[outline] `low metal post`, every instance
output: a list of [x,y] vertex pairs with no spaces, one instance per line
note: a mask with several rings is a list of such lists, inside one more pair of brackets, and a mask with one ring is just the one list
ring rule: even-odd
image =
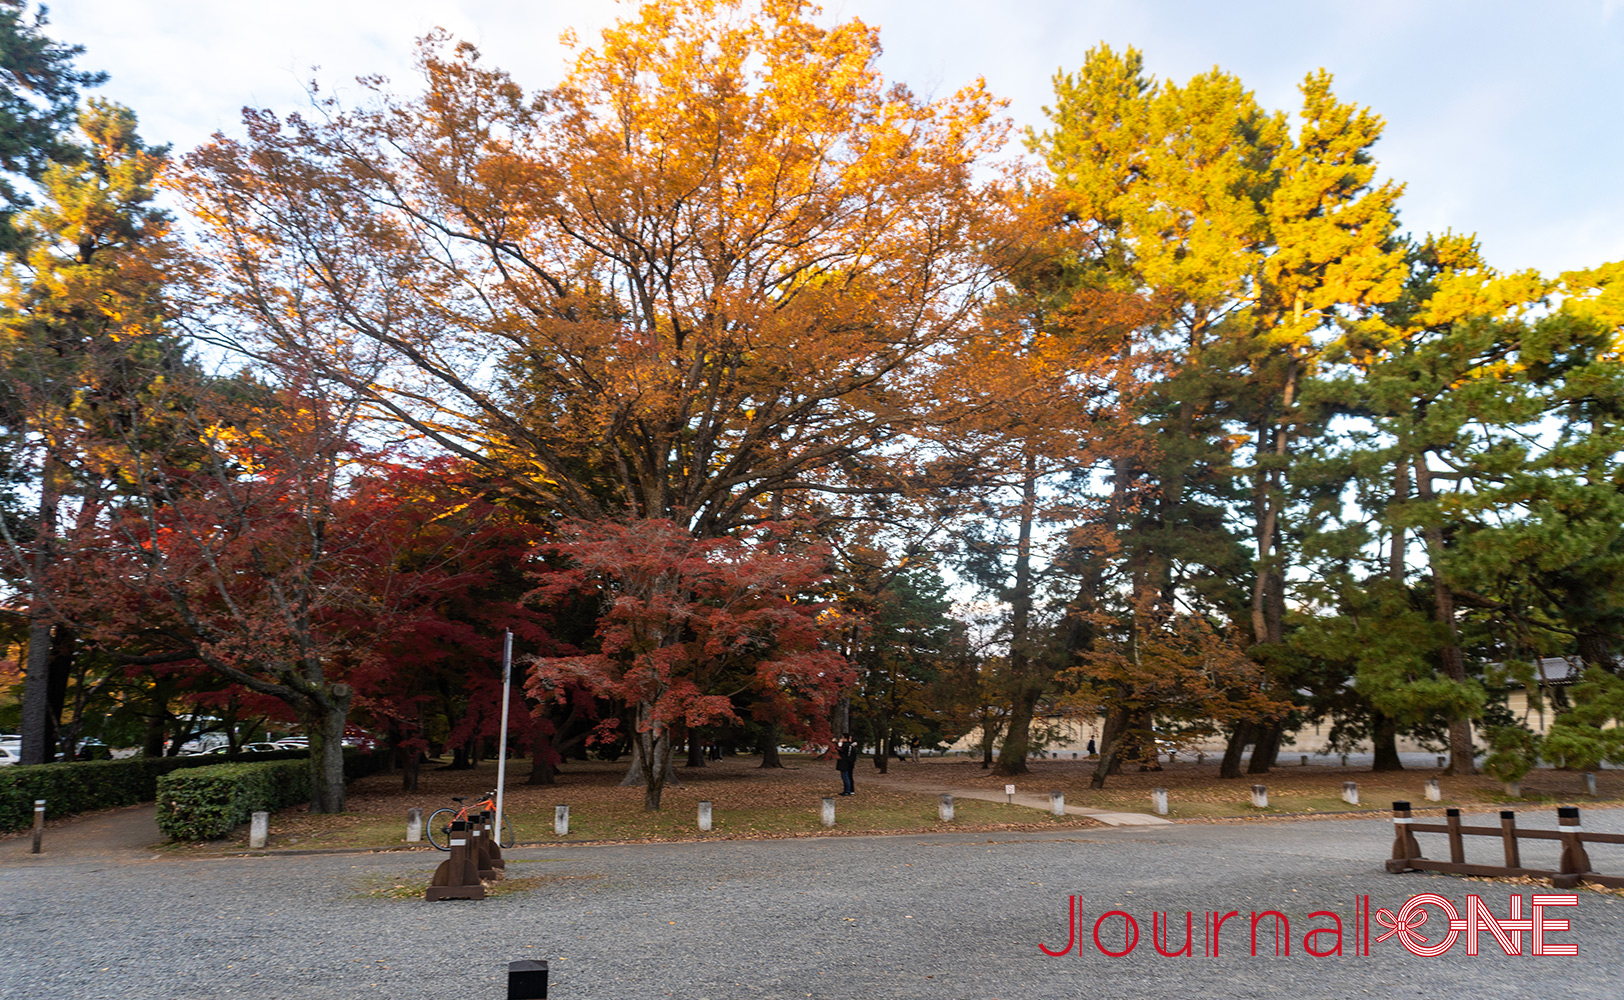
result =
[[1156,788],[1152,790],[1152,801],[1154,811],[1159,815],[1167,815],[1169,810],[1168,803],[1168,793],[1166,788]]
[[1428,779],[1425,784],[1424,794],[1428,800],[1436,802],[1441,801],[1441,788],[1438,779]]
[[698,803],[698,810],[697,821],[700,832],[710,832],[712,828],[712,803],[709,801],[702,801]]
[[507,1000],[547,1000],[548,992],[548,963],[544,961],[523,960],[508,963],[508,977]]
[[1358,786],[1356,782],[1349,781],[1343,783],[1342,792],[1342,797],[1345,802],[1351,805],[1359,805],[1359,797]]
[[823,797],[821,801],[821,823],[826,828],[832,828],[835,824],[835,801],[833,797]]
[[944,793],[940,795],[939,808],[939,817],[941,821],[947,822],[951,822],[954,817],[953,795]]
[[1254,807],[1262,809],[1268,807],[1268,799],[1267,786],[1260,784],[1254,784],[1251,788],[1251,803]]
[[423,831],[423,816],[421,807],[413,807],[408,811],[406,833],[406,842],[411,843],[421,843]]
[[1051,792],[1051,810],[1053,815],[1058,816],[1065,816],[1065,810],[1064,795],[1062,791],[1057,790]]
[[565,804],[557,804],[555,808],[555,836],[568,836],[570,822],[569,815],[569,806]]
[[41,854],[46,804],[46,799],[35,800],[34,807],[34,821],[32,833],[32,839],[31,854]]
[[268,811],[256,811],[251,814],[251,823],[249,843],[250,849],[257,850],[264,849],[268,839]]

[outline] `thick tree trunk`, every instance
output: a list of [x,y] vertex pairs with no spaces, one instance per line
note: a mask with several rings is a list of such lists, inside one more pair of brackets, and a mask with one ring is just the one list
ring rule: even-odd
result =
[[1283,736],[1283,721],[1270,721],[1258,727],[1253,751],[1248,764],[1247,774],[1267,774],[1276,761]]
[[1238,779],[1242,776],[1241,761],[1245,747],[1255,739],[1257,731],[1257,724],[1247,721],[1237,723],[1229,739],[1220,767],[1219,777],[1223,779]]
[[1127,727],[1127,711],[1122,708],[1113,708],[1108,711],[1098,748],[1099,756],[1089,787],[1096,789],[1103,788],[1108,776],[1119,772],[1119,757],[1123,735]]
[[[1466,680],[1464,655],[1459,642],[1453,591],[1441,570],[1444,545],[1442,529],[1434,522],[1429,522],[1423,530],[1433,582],[1435,619],[1444,629],[1444,644],[1440,651],[1440,662],[1444,675],[1453,682],[1462,683]],[[1470,717],[1459,716],[1449,719],[1450,760],[1445,774],[1466,775],[1477,773]],[[1418,499],[1430,503],[1433,499],[1432,476],[1424,454],[1416,464],[1415,477]]]
[[1403,766],[1396,747],[1397,727],[1394,720],[1373,709],[1371,715],[1371,726],[1374,757],[1372,770],[1378,772],[1403,771]]
[[1011,619],[1009,664],[1015,687],[1012,710],[1007,722],[1003,745],[999,752],[995,773],[1006,776],[1028,773],[1027,758],[1031,746],[1030,728],[1036,705],[1048,685],[1048,677],[1030,653],[1030,622],[1034,601],[1035,580],[1032,568],[1032,537],[1037,505],[1037,456],[1029,443],[1024,460],[1021,502],[1013,589],[1010,593]]
[[777,743],[780,728],[775,724],[768,724],[762,728],[761,742],[762,762],[760,768],[783,768],[784,766],[780,758]]
[[344,812],[345,803],[343,739],[349,705],[354,692],[347,684],[339,683],[331,686],[329,690],[311,698],[302,714],[310,746],[310,812],[329,814]]

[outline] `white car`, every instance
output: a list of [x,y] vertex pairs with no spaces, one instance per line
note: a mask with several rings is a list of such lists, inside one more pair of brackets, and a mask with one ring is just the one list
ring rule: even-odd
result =
[[13,765],[19,762],[20,756],[20,743],[0,743],[0,766]]

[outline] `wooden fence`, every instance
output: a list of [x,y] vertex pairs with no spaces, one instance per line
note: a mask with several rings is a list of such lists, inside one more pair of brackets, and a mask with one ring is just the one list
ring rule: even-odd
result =
[[[1558,807],[1558,830],[1517,829],[1514,811],[1501,811],[1499,827],[1463,826],[1459,809],[1447,809],[1444,823],[1422,823],[1413,819],[1409,802],[1393,802],[1395,837],[1391,859],[1386,862],[1388,872],[1428,871],[1494,877],[1525,876],[1551,879],[1556,888],[1572,888],[1582,881],[1624,889],[1624,877],[1599,875],[1592,870],[1585,843],[1624,844],[1624,835],[1584,832],[1578,807]],[[1558,870],[1525,868],[1521,860],[1520,840],[1559,841],[1561,846]],[[1465,860],[1465,838],[1469,836],[1495,837],[1502,842],[1504,865],[1469,863]],[[1425,858],[1415,837],[1416,833],[1440,833],[1448,835],[1450,861]]]

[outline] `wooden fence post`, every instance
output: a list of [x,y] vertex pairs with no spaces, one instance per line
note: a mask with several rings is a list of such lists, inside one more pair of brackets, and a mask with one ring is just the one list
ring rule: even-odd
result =
[[1500,816],[1505,859],[1507,867],[1513,869],[1521,869],[1520,852],[1517,836],[1514,811],[1500,811]]

